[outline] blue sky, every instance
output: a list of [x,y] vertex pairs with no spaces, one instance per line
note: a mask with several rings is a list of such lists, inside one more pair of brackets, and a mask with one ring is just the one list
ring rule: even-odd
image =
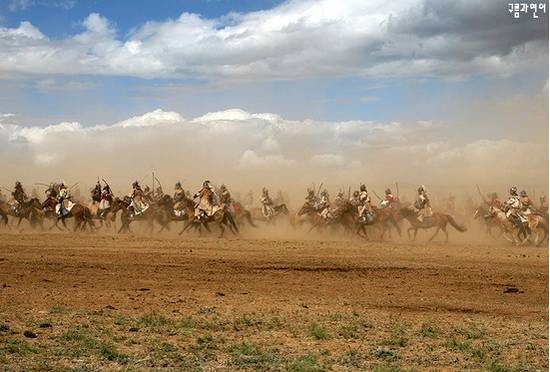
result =
[[[196,116],[206,112],[236,107],[255,112],[273,112],[292,119],[343,120],[444,120],[447,107],[454,105],[468,105],[474,100],[520,93],[536,94],[548,78],[544,66],[526,64],[526,73],[518,73],[510,62],[502,73],[492,74],[491,69],[461,66],[454,71],[422,71],[418,73],[395,73],[386,71],[363,73],[357,61],[340,71],[331,62],[327,70],[295,76],[291,70],[280,73],[275,69],[266,74],[245,79],[238,77],[194,73],[199,67],[181,76],[176,72],[148,74],[111,72],[94,74],[94,65],[80,73],[65,72],[62,65],[53,73],[24,71],[15,79],[6,67],[0,97],[0,112],[15,112],[23,123],[43,125],[66,120],[76,120],[89,125],[112,122],[159,108],[178,111],[187,116]],[[285,14],[302,11],[299,1],[283,3],[279,1],[223,0],[201,1],[195,0],[131,1],[6,0],[0,4],[0,21],[3,28],[15,30],[24,22],[28,22],[52,43],[62,42],[86,31],[85,20],[92,14],[98,15],[112,30],[111,39],[123,42],[148,22],[166,23],[179,18],[182,13],[194,13],[204,21],[214,20],[219,28],[244,21],[227,19],[234,12],[245,16],[263,11]],[[315,59],[306,59],[304,65],[315,63]],[[465,42],[463,51],[468,52],[469,44]],[[440,14],[441,9],[434,9],[434,14]],[[399,6],[388,13],[400,11]],[[493,39],[485,42],[496,44]],[[442,65],[450,62],[443,60]]]
[[[364,182],[365,177],[381,184],[391,178],[415,183],[462,183],[471,178],[482,184],[526,182],[533,184],[547,183],[548,169],[548,17],[514,19],[503,1],[447,0],[373,0],[207,1],[189,0],[139,1],[5,0],[0,2],[0,164],[4,170],[0,182],[23,170],[34,180],[50,180],[69,173],[73,179],[85,182],[90,173],[104,175],[125,188],[127,178],[139,177],[153,169],[166,176],[182,168],[189,182],[200,184],[202,177],[216,177],[246,188],[258,182],[283,185],[288,177],[305,186],[314,180]],[[142,151],[153,143],[157,152]]]

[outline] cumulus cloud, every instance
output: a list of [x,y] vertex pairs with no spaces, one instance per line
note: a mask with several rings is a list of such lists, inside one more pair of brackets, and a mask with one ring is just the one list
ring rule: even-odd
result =
[[[217,19],[206,19],[197,14],[183,13],[176,19],[147,22],[123,37],[118,37],[114,25],[102,15],[92,13],[81,23],[84,29],[81,33],[62,39],[50,39],[27,21],[16,28],[0,28],[0,71],[27,74],[76,74],[127,75],[140,77],[230,79],[235,80],[300,78],[318,76],[362,75],[367,76],[432,76],[458,79],[478,73],[505,76],[547,63],[548,49],[548,17],[542,17],[535,21],[526,17],[518,20],[511,17],[505,4],[497,1],[451,0],[362,1],[358,0],[331,1],[291,0],[268,10],[245,13],[230,13]],[[29,2],[18,0],[21,5]]]
[[205,179],[230,184],[235,190],[266,185],[288,189],[300,190],[314,181],[324,181],[325,185],[339,187],[366,181],[368,185],[397,181],[414,183],[516,183],[545,184],[548,175],[547,144],[524,142],[517,140],[487,138],[458,143],[438,132],[448,124],[422,121],[388,123],[369,121],[328,122],[309,120],[289,120],[271,113],[251,113],[237,109],[208,113],[199,117],[187,119],[179,113],[160,109],[108,125],[85,126],[77,122],[66,122],[43,127],[18,125],[13,123],[0,123],[0,182],[8,183],[17,177],[27,182],[43,182],[63,178],[85,185],[100,176],[108,178],[119,190],[125,190],[131,180],[141,178],[153,170],[167,183],[182,179],[188,188],[193,188]]

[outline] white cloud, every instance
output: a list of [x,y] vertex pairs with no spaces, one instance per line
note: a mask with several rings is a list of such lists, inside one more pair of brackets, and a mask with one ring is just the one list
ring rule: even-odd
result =
[[248,188],[253,183],[306,185],[315,180],[349,184],[393,180],[416,183],[515,182],[544,184],[548,173],[547,157],[548,145],[525,142],[512,139],[478,139],[464,143],[455,143],[451,137],[440,132],[445,125],[422,121],[385,123],[366,121],[324,122],[309,120],[289,120],[270,113],[257,114],[235,109],[209,113],[196,118],[186,119],[181,114],[160,109],[109,125],[86,126],[76,122],[68,122],[42,127],[0,123],[0,182],[9,181],[23,170],[32,180],[64,177],[84,181],[106,173],[125,188],[129,179],[139,177],[154,168],[160,174],[187,180],[188,184],[199,184],[204,177]]
[[295,162],[290,159],[286,159],[283,155],[269,155],[261,156],[257,155],[255,151],[251,150],[246,150],[242,155],[238,165],[239,168],[247,170],[258,170],[271,171],[283,167],[287,167],[293,164]]
[[[457,80],[477,73],[505,76],[527,69],[546,66],[548,49],[547,29],[548,21],[546,17],[538,22],[513,22],[505,8],[499,2],[451,1],[442,0],[437,2],[420,0],[393,1],[325,0],[291,0],[271,9],[243,14],[231,13],[216,19],[205,19],[195,14],[183,13],[176,19],[146,22],[122,38],[118,37],[113,24],[101,15],[92,12],[82,23],[84,32],[59,40],[48,38],[27,21],[16,28],[0,28],[0,71],[27,74],[92,74],[166,78],[251,79],[287,79],[320,76],[362,75],[367,76],[435,76]],[[28,5],[28,1],[18,0],[18,7]]]
[[325,166],[330,167],[341,166],[345,164],[345,160],[343,156],[338,154],[315,154],[311,159],[311,163],[316,166]]

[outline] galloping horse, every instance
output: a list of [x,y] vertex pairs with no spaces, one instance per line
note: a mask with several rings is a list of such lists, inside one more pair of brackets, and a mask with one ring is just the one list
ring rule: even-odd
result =
[[432,241],[441,229],[446,234],[446,238],[445,242],[448,242],[448,232],[446,228],[448,223],[458,231],[463,232],[467,231],[466,227],[457,224],[453,217],[447,214],[436,212],[435,211],[431,217],[425,217],[422,222],[418,220],[416,212],[413,209],[404,207],[399,210],[400,215],[408,221],[411,226],[407,231],[410,240],[411,239],[410,232],[411,230],[415,231],[412,240],[415,240],[419,229],[424,229],[424,230],[436,227],[436,231],[428,241]]
[[[66,224],[66,219],[74,217],[74,224],[73,231],[80,229],[84,231],[87,224],[93,232],[95,228],[92,218],[92,214],[89,208],[79,203],[75,203],[75,204],[68,213],[63,216],[57,216],[54,211],[55,220],[54,224],[49,228],[52,229],[54,227],[60,227],[57,224],[60,219],[65,229],[69,229]],[[42,207],[46,214],[50,213],[55,210],[57,204],[56,200],[52,198],[48,198],[42,203]]]
[[206,188],[205,191],[200,194],[200,200],[198,204],[200,208],[204,208],[205,210],[209,209],[212,211],[207,215],[203,215],[199,218],[195,217],[195,212],[189,213],[189,216],[193,216],[187,223],[180,232],[179,235],[183,234],[186,231],[192,226],[198,229],[200,235],[202,231],[200,227],[204,226],[210,233],[209,223],[214,223],[218,225],[220,229],[220,237],[223,237],[225,230],[225,226],[229,227],[230,231],[234,234],[238,234],[239,230],[235,222],[231,213],[227,208],[213,205],[213,192]]
[[285,203],[281,203],[283,204],[279,204],[272,207],[273,213],[270,218],[266,218],[263,214],[262,208],[254,208],[252,211],[252,218],[255,220],[259,220],[264,221],[267,223],[274,223],[275,218],[281,215],[288,215],[289,212],[287,207]]

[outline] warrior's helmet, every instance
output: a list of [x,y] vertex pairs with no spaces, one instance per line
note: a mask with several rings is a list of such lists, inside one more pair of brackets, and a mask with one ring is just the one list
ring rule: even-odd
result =
[[308,195],[310,196],[314,195],[314,190],[310,188],[308,188],[307,191]]
[[385,191],[386,196],[387,195],[391,194],[391,191],[388,187]]
[[139,187],[139,183],[140,182],[136,181],[134,183],[133,181],[132,187],[135,188]]
[[510,195],[515,196],[517,196],[517,186],[514,186],[510,188]]
[[178,181],[177,183],[176,181],[175,188],[181,188],[182,184],[181,186],[181,182]]
[[227,189],[225,185],[226,184],[222,184],[220,187],[221,192],[222,191],[225,191]]
[[361,184],[360,189],[360,191],[365,191],[365,192],[367,191],[366,186],[365,184]]
[[263,195],[267,195],[268,193],[268,189],[265,187],[262,188],[262,193]]
[[205,187],[210,188],[210,181],[208,180],[206,180],[204,181],[202,186]]
[[21,187],[21,182],[20,181],[16,181],[15,186],[17,188]]
[[420,194],[425,192],[426,190],[425,191],[425,187],[426,186],[422,185],[418,188],[418,193]]
[[321,192],[321,196],[325,196],[328,197],[329,195],[327,190],[326,189]]

